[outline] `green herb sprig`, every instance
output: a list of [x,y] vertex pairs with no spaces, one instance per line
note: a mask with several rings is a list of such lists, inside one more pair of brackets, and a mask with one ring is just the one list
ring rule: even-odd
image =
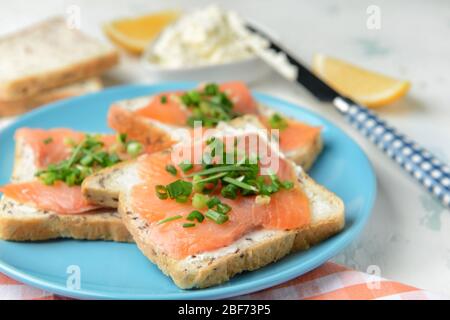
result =
[[[72,148],[69,158],[60,162],[55,164],[51,164],[45,169],[39,171],[35,174],[44,184],[51,185],[60,180],[70,186],[79,185],[83,182],[86,177],[93,174],[97,170],[111,166],[122,161],[116,152],[107,152],[104,147],[104,144],[101,140],[101,135],[86,135],[84,139],[78,144],[71,139],[67,139],[66,144]],[[126,135],[118,135],[118,142],[124,144],[129,147],[131,144],[126,141]],[[136,149],[142,150],[142,146],[134,146],[131,151],[132,155],[139,150]]]

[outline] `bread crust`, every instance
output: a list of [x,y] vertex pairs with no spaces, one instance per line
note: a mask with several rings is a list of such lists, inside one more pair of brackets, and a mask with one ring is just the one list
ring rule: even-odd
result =
[[0,200],[1,211],[0,214],[0,239],[11,241],[40,241],[59,238],[70,238],[84,240],[110,240],[120,242],[133,242],[133,239],[116,212],[103,210],[95,213],[64,215],[36,210],[34,214],[29,215],[18,214],[15,210],[16,204],[11,200],[4,197]]

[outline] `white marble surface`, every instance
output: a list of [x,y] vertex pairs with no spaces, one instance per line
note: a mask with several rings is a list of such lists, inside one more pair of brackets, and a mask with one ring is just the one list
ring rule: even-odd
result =
[[[290,49],[305,61],[310,61],[315,52],[330,54],[394,76],[406,78],[412,82],[412,90],[406,99],[380,111],[381,115],[401,130],[417,140],[443,159],[450,163],[450,88],[450,1],[369,1],[365,0],[339,1],[274,0],[266,1],[214,1],[272,29]],[[382,276],[450,296],[450,213],[430,197],[392,162],[346,124],[334,110],[317,102],[303,89],[290,84],[274,74],[252,85],[254,89],[272,94],[312,109],[335,123],[355,139],[367,153],[375,168],[378,180],[378,195],[372,218],[360,238],[334,260],[363,271],[372,265],[378,266]],[[186,8],[190,5],[201,6],[211,1],[156,1],[134,0],[121,1],[91,0],[52,1],[0,0],[0,33],[5,33],[53,14],[64,14],[69,5],[78,5],[81,9],[81,29],[103,38],[99,25],[103,22],[119,16],[137,14],[163,8],[177,7]],[[134,59],[124,56],[121,66],[109,74],[108,79],[113,83],[125,83],[149,81]],[[374,3],[381,8],[381,30],[368,30],[366,26],[366,8]]]

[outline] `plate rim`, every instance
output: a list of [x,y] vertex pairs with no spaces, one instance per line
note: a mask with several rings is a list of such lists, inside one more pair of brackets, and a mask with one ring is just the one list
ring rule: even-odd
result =
[[[360,214],[361,216],[343,238],[331,243],[303,264],[301,273],[294,267],[272,275],[227,287],[215,287],[205,290],[193,290],[159,294],[135,294],[114,292],[114,293],[88,289],[73,290],[51,281],[30,275],[25,271],[13,267],[3,260],[0,260],[0,271],[15,280],[28,285],[59,295],[72,298],[85,299],[154,299],[158,300],[173,299],[220,299],[243,295],[265,289],[283,283],[308,272],[324,263],[347,247],[361,232],[367,224],[373,210],[377,193],[377,180],[373,166],[366,154],[359,144],[341,129],[330,121],[313,111],[309,110],[298,104],[267,94],[252,90],[253,94],[259,99],[268,100],[286,106],[294,112],[297,110],[321,121],[326,125],[336,130],[352,143],[361,154],[369,168],[368,174],[369,178],[367,182],[370,186],[371,192]],[[120,85],[107,88],[101,91],[52,103],[46,106],[32,111],[14,120],[0,130],[0,135],[5,132],[15,127],[20,127],[22,123],[28,120],[57,108],[62,108],[66,105],[74,104],[83,100],[98,97],[106,93],[144,89],[163,91],[179,87],[195,87],[198,82],[163,82],[152,84],[140,84]]]

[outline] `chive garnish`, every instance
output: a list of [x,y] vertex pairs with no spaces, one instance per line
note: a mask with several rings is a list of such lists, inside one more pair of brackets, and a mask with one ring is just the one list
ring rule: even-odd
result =
[[117,139],[119,143],[124,144],[126,144],[127,138],[127,134],[123,133],[121,133],[117,135]]
[[195,223],[185,223],[181,226],[183,226],[183,228],[191,228],[196,226]]
[[168,193],[166,187],[162,185],[158,185],[154,187],[158,198],[162,200],[164,200],[168,198]]
[[219,85],[211,83],[204,86],[203,89],[187,91],[181,97],[182,103],[191,110],[191,115],[188,119],[187,124],[193,126],[196,121],[201,121],[203,126],[208,127],[213,127],[222,121],[229,121],[240,115],[237,112],[233,111],[234,106],[231,100],[226,93],[220,91]]
[[213,175],[203,179],[197,180],[196,183],[204,183],[213,181],[223,177],[228,174],[226,172],[222,172],[215,175]]
[[170,198],[182,203],[186,202],[189,196],[191,195],[192,191],[192,183],[186,181],[180,180],[178,180],[166,186],[165,187]]
[[185,173],[192,169],[193,168],[193,164],[186,160],[184,161],[183,162],[179,164],[180,169]]
[[223,203],[219,203],[218,205],[217,203],[216,209],[217,207],[217,212],[221,213],[222,214],[226,214],[231,211],[231,207],[228,205]]
[[241,188],[249,191],[258,192],[258,189],[255,187],[251,185],[233,178],[230,177],[227,177],[223,178],[224,181],[234,185]]
[[49,144],[53,142],[53,138],[51,137],[49,137],[45,139],[44,138],[43,142],[45,145]]
[[135,142],[129,142],[127,146],[127,153],[132,156],[135,157],[139,155],[142,151],[143,148],[141,143]]
[[193,211],[187,216],[187,220],[192,221],[193,221],[197,220],[199,223],[203,222],[204,218],[205,218],[203,214],[200,212],[196,210],[194,211]]
[[209,175],[217,173],[230,172],[237,171],[241,172],[242,171],[250,171],[251,169],[247,167],[242,166],[230,165],[221,165],[210,168],[197,172],[187,175],[187,177],[191,177],[195,175],[206,176],[204,175]]
[[167,102],[167,96],[163,95],[163,97],[162,95],[160,101],[162,104],[166,104]]
[[175,166],[168,164],[170,165],[166,165],[165,169],[167,169],[165,170],[174,176],[178,175],[177,174],[177,168],[176,170]]
[[210,209],[214,207],[220,203],[221,203],[220,199],[218,197],[214,197],[209,200],[208,200],[206,204],[209,209],[210,207]]
[[229,217],[227,215],[223,214],[220,213],[211,209],[209,209],[206,214],[205,216],[209,219],[220,225],[228,221],[229,219]]
[[157,225],[159,225],[169,222],[180,219],[183,217],[180,215],[175,215],[177,216],[173,216],[162,220],[157,223]]
[[192,199],[192,204],[194,208],[198,209],[202,209],[207,207],[207,203],[209,199],[210,198],[206,195],[201,194],[199,193],[195,193]]
[[283,130],[287,128],[288,127],[288,123],[287,122],[280,114],[276,113],[269,118],[269,124],[271,128],[276,129]]
[[221,193],[222,196],[229,199],[233,199],[233,200],[237,198],[238,188],[238,187],[232,184],[229,184],[222,188]]
[[98,135],[86,135],[84,139],[78,144],[72,139],[68,138],[64,138],[64,144],[72,147],[72,151],[69,158],[58,163],[49,165],[46,169],[41,170],[36,173],[36,175],[45,185],[52,185],[57,181],[61,181],[70,186],[80,185],[86,177],[90,175],[96,170],[107,167],[119,162],[120,160],[117,154],[113,153],[109,154],[103,150],[104,144],[100,139],[102,137]]

